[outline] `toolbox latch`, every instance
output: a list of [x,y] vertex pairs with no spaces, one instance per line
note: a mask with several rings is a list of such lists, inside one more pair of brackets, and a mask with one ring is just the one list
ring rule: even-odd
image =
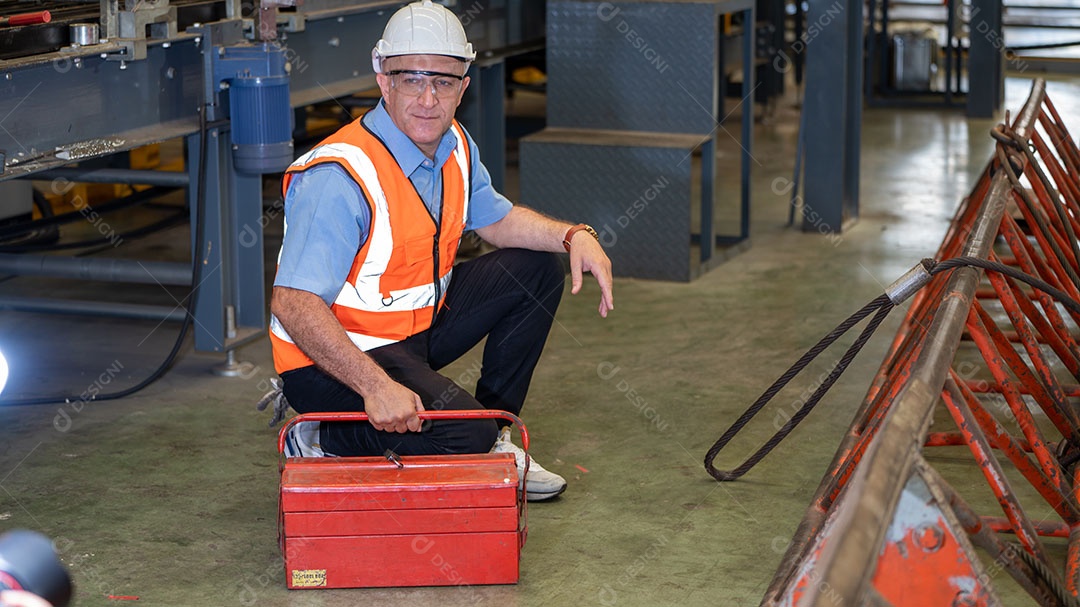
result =
[[399,455],[390,449],[386,449],[384,453],[384,457],[390,462],[394,463],[398,469],[405,467]]

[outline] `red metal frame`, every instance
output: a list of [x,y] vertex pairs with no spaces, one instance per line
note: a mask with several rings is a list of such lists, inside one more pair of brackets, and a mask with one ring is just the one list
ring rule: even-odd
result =
[[[1051,568],[1039,537],[1069,538],[1064,584],[1074,597],[1080,588],[1080,464],[1066,470],[1057,450],[1066,444],[1044,434],[1030,409],[1032,400],[1068,444],[1070,459],[1080,447],[1080,417],[1070,399],[1080,398],[1080,340],[1072,333],[1080,314],[1068,308],[1065,314],[1051,296],[997,272],[987,272],[983,285],[968,279],[963,296],[951,281],[935,278],[915,296],[860,409],[822,481],[762,605],[793,605],[803,599],[809,584],[868,579],[865,573],[840,570],[841,557],[826,554],[831,548],[855,546],[852,537],[881,537],[866,529],[838,531],[838,509],[851,516],[852,491],[873,485],[858,471],[881,450],[879,436],[897,412],[894,406],[913,389],[912,382],[931,376],[919,364],[935,344],[928,330],[951,301],[971,302],[949,321],[966,321],[964,338],[973,344],[985,365],[976,365],[977,377],[950,368],[944,387],[935,386],[959,431],[929,433],[925,427],[916,435],[919,447],[967,446],[1006,516],[976,516],[950,488],[950,503],[967,532],[978,545],[997,555],[1023,588],[1042,600],[1051,584],[1043,577]],[[973,254],[969,237],[994,222],[1008,198],[1023,216],[1024,230],[1010,214],[1003,212],[995,235],[1008,246],[996,254],[985,238],[978,256],[1016,267],[1080,301],[1080,263],[1077,240],[1080,230],[1080,151],[1039,82],[1016,123],[995,129],[999,150],[959,208],[936,255],[938,260]],[[891,533],[868,565],[875,573],[870,583],[879,595],[897,604],[940,605],[985,604],[982,596],[968,596],[961,604],[955,591],[938,582],[952,574],[971,575],[970,556],[941,563],[918,549],[926,540],[913,532],[902,537]],[[1003,465],[1012,464],[1061,519],[1057,521],[1033,521],[1026,515],[1006,476]],[[1029,556],[1018,558],[993,533],[1014,533]],[[1008,408],[984,406],[978,395],[1003,396]],[[1007,417],[1019,427],[1022,436],[1013,436],[994,415]],[[1063,367],[1077,382],[1065,383],[1059,376]],[[859,600],[864,594],[844,594],[843,599]],[[1022,169],[1017,177],[1005,160]],[[917,588],[916,599],[908,600],[910,588]],[[873,513],[874,509],[863,503],[860,512]],[[987,206],[997,209],[993,215],[983,215]],[[867,501],[879,505],[880,493]],[[842,583],[849,590],[862,582]],[[1025,559],[1040,561],[1038,569]]]

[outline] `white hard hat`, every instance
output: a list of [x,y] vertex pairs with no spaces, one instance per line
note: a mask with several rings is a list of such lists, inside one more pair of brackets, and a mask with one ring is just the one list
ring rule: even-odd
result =
[[383,36],[377,43],[372,52],[373,67],[376,73],[382,73],[381,61],[386,58],[395,56],[428,54],[456,57],[468,62],[475,60],[476,54],[471,43],[467,41],[465,31],[458,17],[447,8],[430,0],[422,0],[410,4],[402,8],[392,15],[384,29]]

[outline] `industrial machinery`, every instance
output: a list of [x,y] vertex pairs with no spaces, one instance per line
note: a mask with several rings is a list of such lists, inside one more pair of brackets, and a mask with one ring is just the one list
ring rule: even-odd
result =
[[[102,254],[78,257],[0,252],[0,275],[37,276],[188,287],[198,292],[182,307],[0,295],[0,309],[192,322],[196,350],[228,353],[263,334],[266,313],[262,229],[281,213],[281,202],[264,202],[263,174],[280,172],[295,158],[294,117],[313,104],[344,98],[375,86],[369,55],[389,14],[406,2],[379,0],[160,0],[50,0],[32,4],[36,17],[22,17],[29,5],[21,0],[0,1],[0,26],[0,182],[17,179],[49,180],[52,188],[62,190],[74,182],[123,183],[154,187],[110,204],[124,208],[168,189],[185,188],[193,253],[191,262],[145,262]],[[482,148],[497,186],[502,180],[504,58],[541,47],[544,30],[543,4],[518,0],[471,2],[446,0],[460,16],[480,56],[470,71],[473,83],[460,115]],[[134,170],[101,161],[148,144],[178,139],[184,140],[184,171]],[[20,231],[0,221],[0,239]],[[27,201],[9,215],[29,214]],[[96,210],[85,203],[79,211],[89,218]]]

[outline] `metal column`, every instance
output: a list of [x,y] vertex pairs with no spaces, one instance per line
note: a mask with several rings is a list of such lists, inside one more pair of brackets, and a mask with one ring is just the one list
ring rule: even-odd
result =
[[742,149],[740,172],[740,187],[741,191],[740,202],[740,234],[738,240],[748,239],[750,230],[750,189],[753,135],[754,112],[755,68],[754,70],[755,45],[753,24],[756,24],[756,8],[752,5],[744,10],[743,59],[743,75],[741,131],[740,145]]
[[1004,67],[1002,25],[1002,0],[972,0],[972,9],[969,17],[970,39],[970,47],[968,71],[969,89],[967,99],[967,116],[974,118],[991,118],[1002,108],[1004,100]]
[[806,131],[805,201],[803,208],[803,231],[840,232],[845,221],[855,220],[858,216],[859,155],[861,130],[863,22],[861,1],[847,0],[842,11],[837,11],[835,0],[809,0],[808,22],[820,32],[807,40],[807,81],[804,107]]
[[487,65],[475,64],[469,70],[470,85],[457,115],[473,138],[482,154],[481,158],[491,177],[493,187],[501,192],[505,183],[505,144],[506,138],[504,98],[505,90],[505,62],[501,59]]
[[[199,209],[197,187],[189,188],[189,201],[192,212],[192,225],[202,224],[202,247],[194,242],[195,235],[193,230],[193,254],[199,267],[197,300],[194,304],[194,330],[196,350],[221,352],[233,349],[246,339],[261,335],[265,322],[265,300],[264,291],[261,175],[240,175],[234,170],[228,127],[214,127],[208,128],[206,147],[204,217],[196,217]],[[198,132],[187,138],[188,162],[195,183],[201,160],[199,156],[200,142]]]

